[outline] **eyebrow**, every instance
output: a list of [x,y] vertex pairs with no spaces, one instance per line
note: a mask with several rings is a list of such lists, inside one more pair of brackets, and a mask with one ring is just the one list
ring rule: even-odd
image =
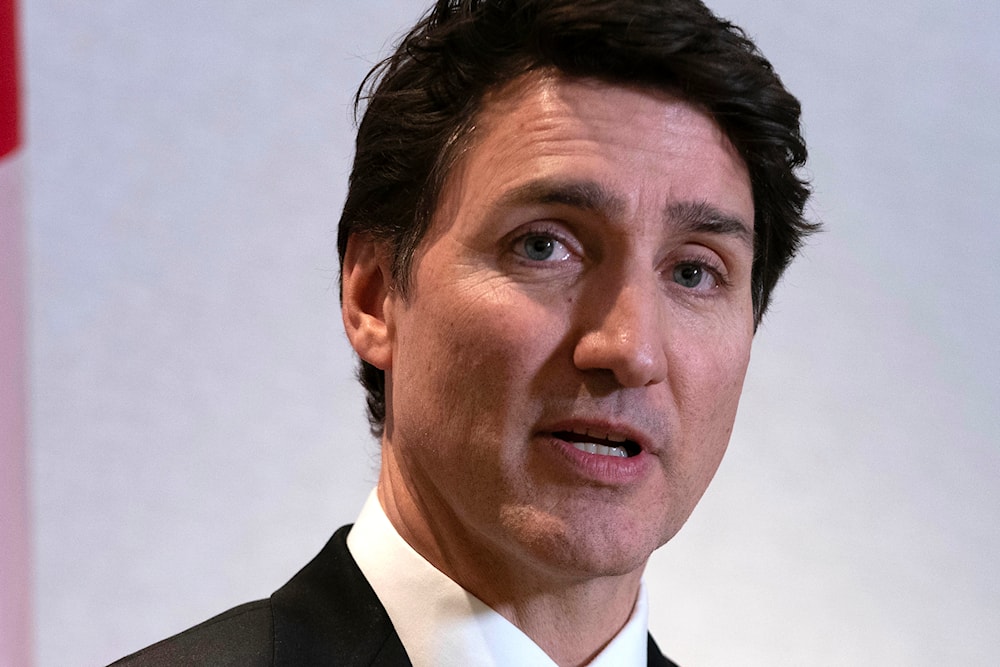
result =
[[[619,216],[626,210],[626,201],[598,183],[587,180],[563,180],[539,179],[517,187],[504,194],[498,202],[498,207],[505,208],[533,205],[563,205],[585,211],[598,213],[611,218]],[[693,233],[704,233],[735,237],[752,248],[754,243],[754,235],[751,225],[739,217],[725,212],[703,200],[674,202],[668,205],[664,212],[664,221],[682,231]]]
[[667,218],[675,224],[680,230],[696,233],[707,233],[735,237],[752,248],[754,244],[754,235],[751,226],[740,218],[727,213],[704,201],[680,202],[670,204],[667,208]]
[[498,203],[499,208],[509,208],[528,205],[540,205],[559,204],[586,211],[606,214],[613,217],[626,209],[624,200],[593,181],[570,181],[541,179],[526,183],[504,194]]

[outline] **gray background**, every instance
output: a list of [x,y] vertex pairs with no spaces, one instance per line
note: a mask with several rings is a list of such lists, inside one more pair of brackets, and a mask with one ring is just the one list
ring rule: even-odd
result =
[[[109,1],[23,0],[27,106],[33,490],[37,645],[40,666],[101,664],[243,601],[268,595],[317,551],[335,527],[352,520],[375,477],[377,448],[368,436],[336,298],[335,228],[352,150],[350,96],[357,83],[424,3],[385,0],[338,4],[313,0]],[[712,7],[747,27],[803,102],[817,195],[810,215],[827,223],[779,288],[772,313],[760,332],[729,457],[690,524],[651,563],[652,627],[665,651],[685,665],[987,665],[1000,658],[999,496],[1000,300],[997,293],[1000,127],[1000,4],[993,0],[925,1],[718,0]]]

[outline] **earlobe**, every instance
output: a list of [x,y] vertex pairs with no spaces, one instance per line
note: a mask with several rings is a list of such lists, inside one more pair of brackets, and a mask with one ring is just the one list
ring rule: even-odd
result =
[[348,240],[342,268],[342,316],[348,338],[355,351],[363,360],[384,371],[389,370],[391,366],[392,323],[387,302],[391,291],[391,275],[381,245],[369,236],[354,233]]

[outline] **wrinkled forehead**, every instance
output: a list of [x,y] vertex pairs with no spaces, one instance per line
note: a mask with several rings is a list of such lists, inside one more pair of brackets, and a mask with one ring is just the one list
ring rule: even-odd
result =
[[602,78],[569,76],[551,66],[530,71],[486,91],[467,121],[458,127],[444,147],[440,161],[442,187],[466,166],[468,156],[501,124],[529,100],[534,104],[555,106],[561,103],[559,91],[569,88],[588,88],[595,92],[594,98],[610,94],[614,91],[624,91],[648,98],[651,102],[645,109],[646,118],[622,116],[616,120],[623,125],[646,121],[654,117],[663,123],[663,132],[672,131],[677,123],[690,121],[692,114],[664,116],[662,104],[669,104],[675,110],[682,106],[695,111],[697,116],[711,126],[738,169],[746,171],[748,166],[723,126],[719,124],[708,108],[682,94],[677,87],[617,81]]
[[[599,79],[569,77],[553,69],[532,71],[487,92],[477,110],[450,147],[446,171],[437,195],[428,236],[432,241],[453,219],[460,201],[490,199],[484,188],[496,182],[481,177],[487,171],[506,184],[547,170],[547,164],[559,160],[579,146],[590,152],[618,156],[615,168],[604,173],[637,184],[636,172],[655,171],[667,161],[682,161],[691,168],[680,172],[680,180],[703,182],[707,200],[720,195],[730,203],[734,217],[743,217],[748,228],[753,228],[753,199],[746,164],[727,136],[708,111],[669,90],[643,85],[625,85]],[[721,170],[725,174],[724,184],[712,190],[712,182]]]

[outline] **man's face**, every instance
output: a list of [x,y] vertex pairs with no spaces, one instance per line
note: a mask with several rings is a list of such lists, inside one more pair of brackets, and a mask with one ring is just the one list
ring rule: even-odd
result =
[[407,294],[390,291],[384,304],[391,356],[386,364],[388,416],[382,454],[393,470],[381,476],[409,534],[424,532],[447,544],[445,560],[468,554],[526,572],[547,571],[563,577],[588,577],[639,572],[651,552],[678,531],[707,487],[726,449],[749,357],[753,329],[751,289],[753,203],[747,169],[716,124],[696,107],[665,94],[549,75],[531,75],[486,99],[470,145],[447,180],[429,231],[416,252]]

